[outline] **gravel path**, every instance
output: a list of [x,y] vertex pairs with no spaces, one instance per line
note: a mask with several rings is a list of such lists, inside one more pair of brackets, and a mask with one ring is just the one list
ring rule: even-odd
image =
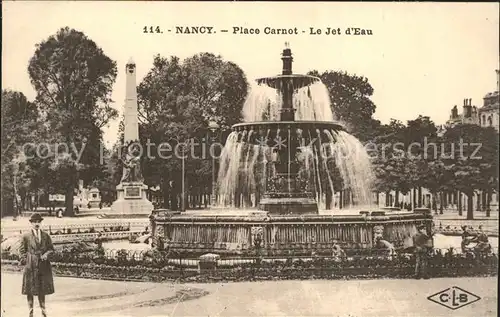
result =
[[[425,280],[374,280],[330,281],[320,280],[302,281],[254,282],[215,284],[183,284],[104,281],[55,277],[56,294],[48,296],[47,303],[50,317],[63,317],[138,316],[142,317],[163,316],[308,316],[406,316],[431,317],[451,316],[455,317],[476,316],[497,316],[497,278],[448,278]],[[21,274],[2,273],[2,317],[14,317],[27,315],[25,299],[20,293]],[[457,286],[481,297],[479,301],[456,310],[452,310],[427,300],[427,297],[452,286]],[[35,303],[36,316],[39,311]]]

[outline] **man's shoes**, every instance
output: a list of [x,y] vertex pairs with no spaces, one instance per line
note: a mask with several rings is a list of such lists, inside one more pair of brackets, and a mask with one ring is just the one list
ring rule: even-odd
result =
[[427,276],[425,276],[425,277],[423,278],[427,280],[431,278]]
[[418,280],[421,279],[421,278],[422,277],[418,276],[413,277]]

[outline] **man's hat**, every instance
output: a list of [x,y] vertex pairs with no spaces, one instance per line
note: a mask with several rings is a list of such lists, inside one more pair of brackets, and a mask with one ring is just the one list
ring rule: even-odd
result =
[[427,228],[426,227],[425,225],[421,224],[417,226],[417,228],[418,230],[423,229]]
[[30,222],[34,222],[36,221],[40,222],[44,219],[39,213],[36,213],[32,214],[32,215],[29,220]]

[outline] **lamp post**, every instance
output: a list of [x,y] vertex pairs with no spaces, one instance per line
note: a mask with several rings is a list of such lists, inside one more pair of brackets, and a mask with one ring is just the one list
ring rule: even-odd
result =
[[181,211],[183,212],[186,210],[185,205],[185,154],[188,149],[189,145],[185,142],[181,143],[180,144],[180,149],[182,154],[181,161]]
[[208,123],[208,127],[211,132],[211,141],[210,154],[212,157],[212,178],[211,199],[211,207],[215,206],[216,201],[215,192],[216,185],[215,166],[215,154],[213,151],[213,144],[215,143],[216,137],[216,132],[219,128],[219,125],[213,120],[212,120]]

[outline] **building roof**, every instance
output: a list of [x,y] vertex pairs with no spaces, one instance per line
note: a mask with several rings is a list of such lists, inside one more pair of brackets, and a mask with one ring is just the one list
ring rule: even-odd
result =
[[486,105],[488,106],[484,106],[479,109],[479,112],[483,112],[495,110],[499,110],[500,108],[500,104],[499,102],[495,102],[497,103]]
[[484,99],[484,106],[480,108],[479,107],[479,112],[484,112],[488,111],[497,110],[497,112],[500,107],[500,96],[499,91],[494,91],[496,92],[491,92],[486,94],[483,99]]
[[496,97],[498,98],[500,94],[499,95],[499,91],[494,91],[496,92],[491,92],[486,94],[483,98],[483,99]]

